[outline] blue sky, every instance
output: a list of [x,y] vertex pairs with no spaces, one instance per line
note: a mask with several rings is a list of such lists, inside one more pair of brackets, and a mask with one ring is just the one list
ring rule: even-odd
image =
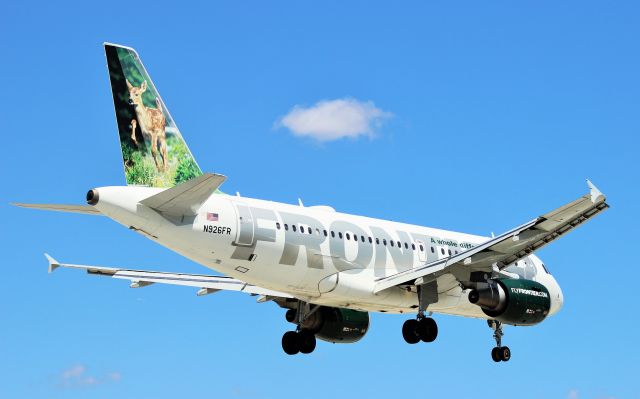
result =
[[[166,398],[193,396],[264,398],[386,397],[399,394],[467,396],[490,393],[495,398],[640,398],[637,382],[638,332],[635,280],[639,186],[640,34],[638,2],[353,2],[111,2],[7,2],[0,13],[0,115],[5,139],[0,164],[3,183],[0,189],[1,236],[4,260],[0,282],[0,399],[35,397],[62,398]],[[498,233],[574,199],[586,192],[585,178],[591,178],[608,197],[612,209],[538,253],[563,287],[566,304],[560,313],[536,327],[507,328],[505,342],[514,352],[510,363],[495,364],[490,360],[491,332],[483,321],[437,315],[441,333],[434,344],[411,346],[404,343],[399,330],[405,317],[373,314],[370,333],[356,345],[320,344],[312,356],[285,357],[280,348],[280,335],[290,327],[281,309],[239,294],[223,293],[200,298],[187,288],[155,286],[133,291],[127,284],[67,270],[48,275],[42,253],[46,251],[63,261],[202,273],[204,269],[104,218],[29,211],[8,206],[9,201],[82,203],[87,188],[125,184],[102,45],[104,40],[136,47],[202,169],[227,174],[224,190],[248,196],[295,203],[300,196],[307,205],[329,204],[341,211],[479,234]],[[342,98],[371,105],[387,115],[365,135],[325,142],[295,135],[279,122],[293,109]]]

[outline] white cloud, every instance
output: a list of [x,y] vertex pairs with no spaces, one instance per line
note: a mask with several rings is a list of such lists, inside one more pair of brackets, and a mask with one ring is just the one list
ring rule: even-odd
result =
[[118,382],[121,378],[121,374],[118,372],[111,372],[103,377],[97,377],[87,374],[87,368],[83,365],[79,364],[73,366],[68,369],[63,371],[60,376],[60,385],[65,388],[89,387],[111,382]]
[[64,380],[68,380],[82,376],[85,372],[87,368],[83,365],[76,365],[66,370],[62,373],[62,379]]
[[107,375],[107,379],[111,381],[116,382],[121,380],[122,376],[120,372],[112,372]]
[[350,98],[343,99],[327,100],[320,101],[310,107],[305,107],[298,105],[294,106],[287,115],[283,117],[276,123],[277,127],[287,127],[295,136],[310,137],[320,141],[332,141],[347,137],[356,138],[360,136],[372,137],[376,129],[380,127],[383,121],[394,115],[378,108],[370,101],[363,102]]

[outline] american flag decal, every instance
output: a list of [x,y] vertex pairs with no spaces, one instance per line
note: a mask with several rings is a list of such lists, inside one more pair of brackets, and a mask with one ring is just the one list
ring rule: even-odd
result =
[[218,218],[218,213],[215,213],[207,212],[207,221],[218,221],[219,217]]

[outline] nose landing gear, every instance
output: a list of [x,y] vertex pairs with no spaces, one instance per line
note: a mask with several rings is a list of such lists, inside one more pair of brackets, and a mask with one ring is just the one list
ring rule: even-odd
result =
[[492,348],[491,355],[492,359],[496,362],[505,361],[509,361],[511,357],[511,352],[508,346],[502,346],[502,338],[504,334],[502,328],[502,323],[496,320],[488,320],[488,326],[494,330],[493,336],[496,342],[496,347]]

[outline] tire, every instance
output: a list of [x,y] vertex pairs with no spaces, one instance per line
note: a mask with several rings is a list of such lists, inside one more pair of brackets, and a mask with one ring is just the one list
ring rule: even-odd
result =
[[285,318],[287,322],[294,323],[296,319],[296,310],[292,309],[288,309],[285,314]]
[[494,347],[491,352],[491,356],[494,362],[500,362],[501,360],[501,356],[499,352],[500,352],[501,348],[495,347]]
[[419,331],[420,339],[424,342],[433,342],[437,338],[438,332],[438,327],[436,321],[432,318],[423,318],[420,322]]
[[509,348],[505,346],[503,347],[501,347],[499,352],[500,358],[501,360],[506,362],[510,360],[511,356],[511,352]]
[[411,319],[404,322],[402,329],[402,334],[405,341],[410,344],[415,344],[419,342],[420,338],[418,333],[419,327],[419,323],[416,319]]
[[297,335],[297,343],[300,353],[309,354],[313,352],[316,346],[316,339],[314,334],[310,332],[302,330]]
[[289,355],[293,355],[298,354],[300,350],[298,344],[298,334],[294,331],[287,331],[282,338],[282,347],[285,353]]

